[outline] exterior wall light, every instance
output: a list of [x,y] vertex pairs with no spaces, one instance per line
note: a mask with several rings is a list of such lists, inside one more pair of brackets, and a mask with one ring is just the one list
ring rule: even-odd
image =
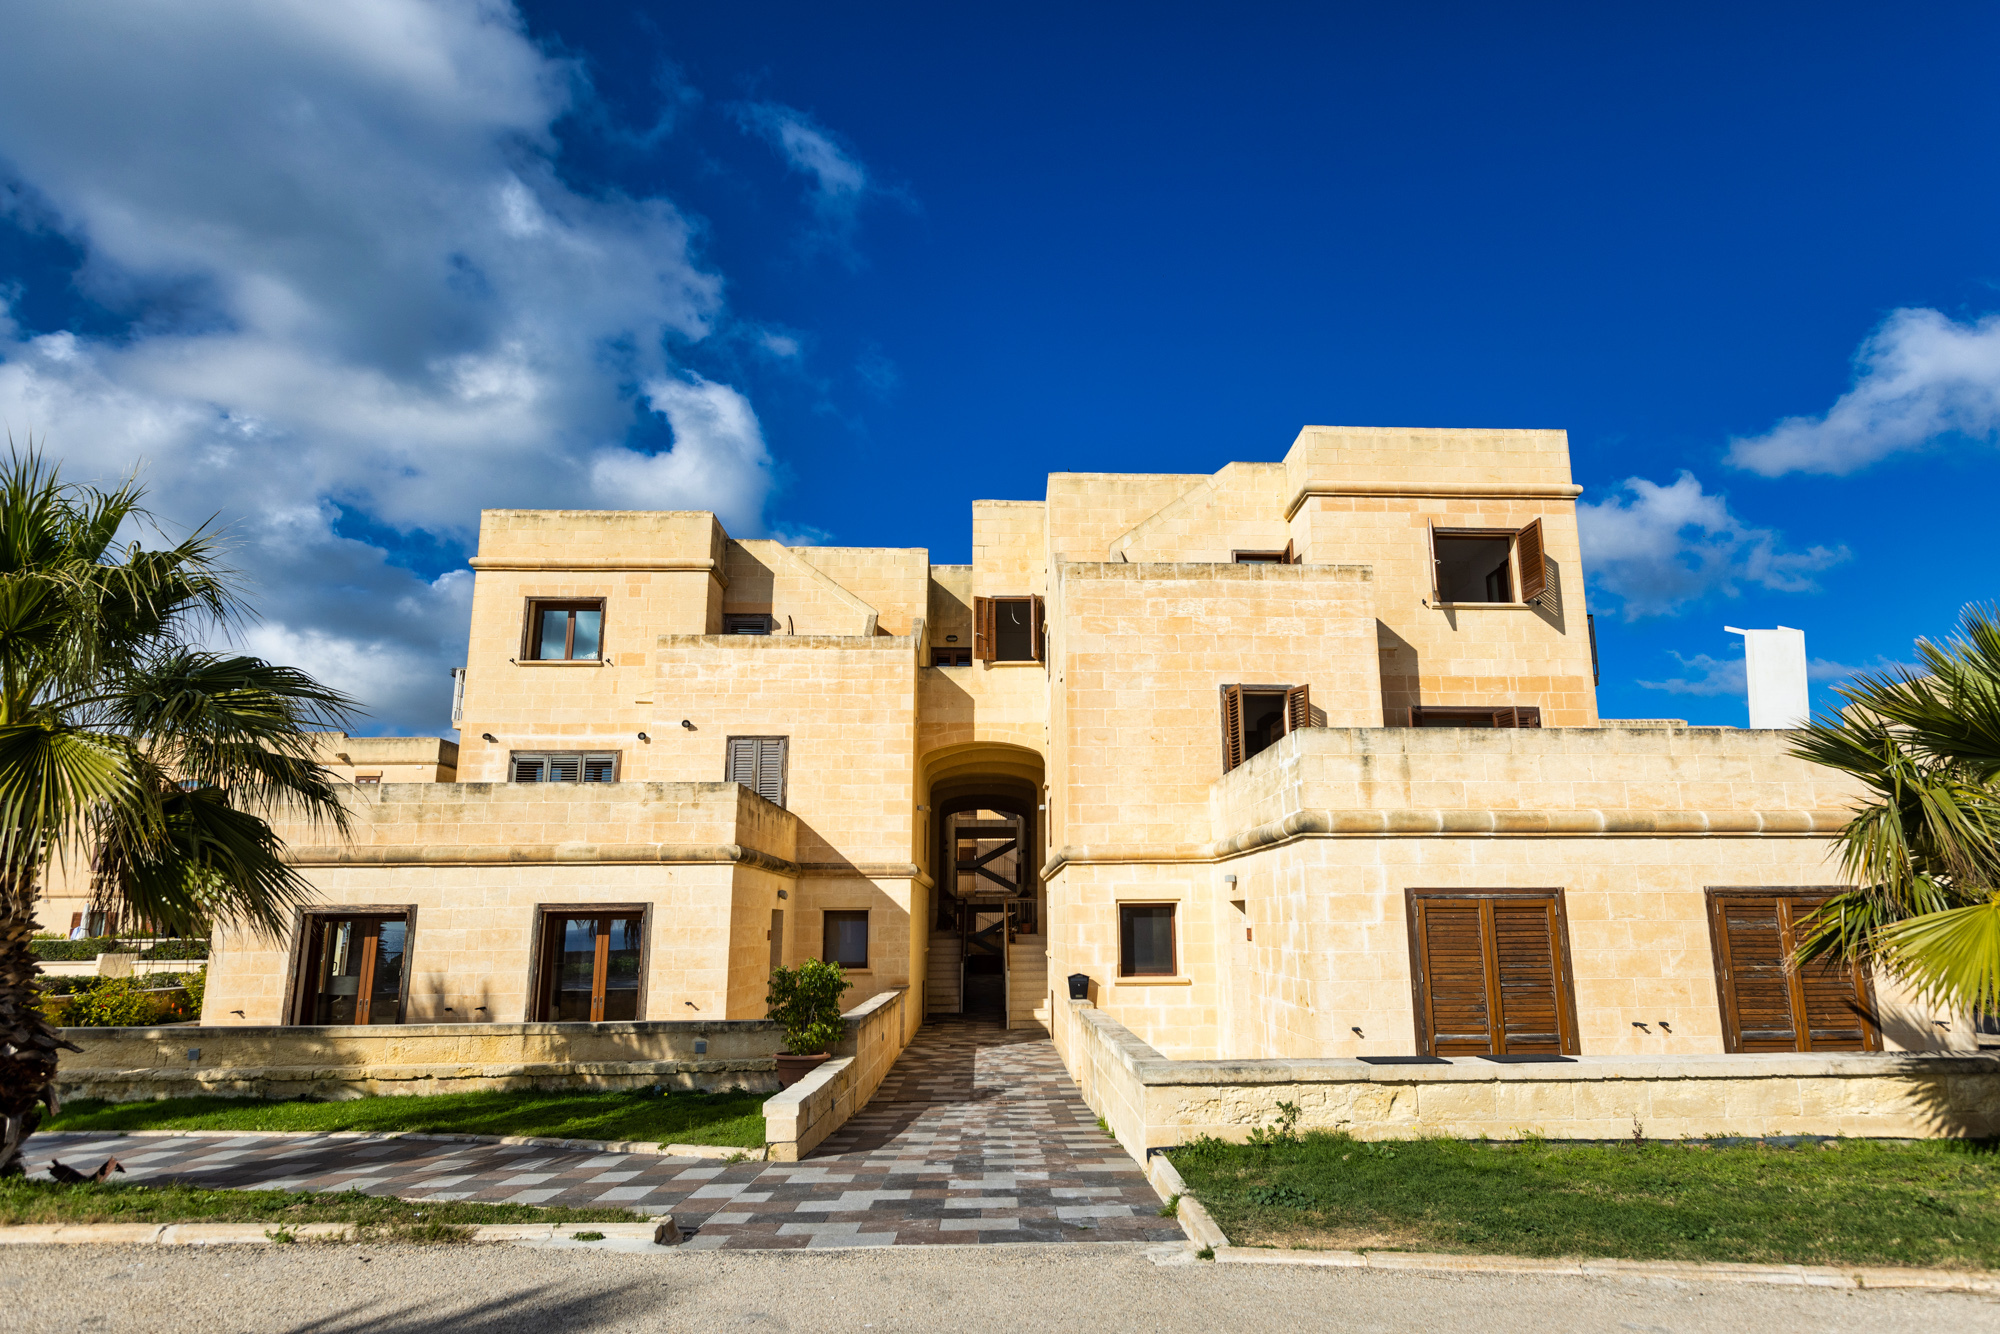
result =
[[685,729],[691,731],[697,730],[694,724],[690,720],[682,719],[680,725]]
[[481,734],[481,739],[489,743],[497,744],[497,738],[489,732]]
[[636,734],[638,740],[643,742],[650,743],[650,737],[646,732],[641,731]]

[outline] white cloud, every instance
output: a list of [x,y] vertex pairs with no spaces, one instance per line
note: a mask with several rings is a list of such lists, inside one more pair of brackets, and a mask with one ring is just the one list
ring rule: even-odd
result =
[[1893,453],[1918,449],[1943,437],[1961,436],[1985,442],[2000,436],[2000,315],[1988,315],[1972,323],[1958,323],[1932,309],[1902,309],[1894,312],[1855,354],[1855,383],[1822,418],[1796,417],[1783,420],[1763,436],[1733,440],[1728,458],[1732,464],[1769,477],[1795,472],[1846,475]]
[[[1673,655],[1687,676],[1657,681],[1639,680],[1639,686],[1678,695],[1701,696],[1748,696],[1745,660],[1741,657],[1718,659],[1704,653],[1689,658],[1674,651]],[[1867,666],[1857,666],[1817,658],[1808,660],[1807,680],[1817,682],[1843,682],[1863,672],[1882,673],[1909,666],[1882,658]]]
[[882,187],[858,158],[837,142],[832,133],[804,112],[776,102],[742,103],[731,109],[742,128],[769,141],[791,169],[811,179],[808,201],[820,224],[811,241],[838,252],[851,263],[855,260],[850,244],[859,211],[867,200],[880,194],[909,203],[903,191]]
[[[359,690],[386,728],[438,729],[466,627],[457,583],[432,583],[388,563],[380,547],[335,535],[341,509],[382,530],[468,539],[480,507],[666,504],[717,509],[736,531],[759,532],[771,465],[752,407],[735,389],[688,374],[676,354],[723,322],[722,280],[699,260],[690,223],[667,200],[578,191],[558,176],[552,126],[590,95],[574,66],[538,50],[503,0],[106,0],[90,6],[15,5],[0,23],[0,165],[19,225],[57,227],[83,249],[82,289],[132,322],[122,337],[28,336],[0,317],[0,422],[45,441],[74,477],[116,477],[143,456],[159,513],[189,523],[219,511],[240,536],[240,563],[259,574],[266,622],[256,640]],[[665,416],[674,447],[654,455],[624,445],[649,409]],[[838,160],[816,169],[822,193],[850,191]]]
[[1723,496],[1706,493],[1695,476],[1683,470],[1673,483],[1664,487],[1640,477],[1627,478],[1618,494],[1600,502],[1582,502],[1577,507],[1584,559],[1593,584],[1620,600],[1625,618],[1674,613],[1689,602],[1714,593],[1735,597],[1744,583],[1790,593],[1814,589],[1812,574],[1848,559],[1847,549],[1816,546],[1802,552],[1783,550],[1777,531],[1748,526],[1730,512]]

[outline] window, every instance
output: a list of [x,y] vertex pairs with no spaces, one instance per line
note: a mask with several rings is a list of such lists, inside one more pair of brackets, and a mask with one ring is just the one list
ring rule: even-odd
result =
[[1560,1055],[1578,1052],[1577,1028],[1561,891],[1470,891],[1410,890],[1409,911],[1419,1051],[1426,1055]]
[[1537,518],[1521,529],[1447,529],[1429,525],[1433,603],[1542,603],[1552,596],[1540,522]]
[[1224,772],[1228,772],[1275,743],[1278,738],[1298,728],[1324,725],[1324,714],[1310,706],[1308,686],[1269,685],[1227,685],[1222,687],[1222,708]]
[[1445,707],[1432,706],[1409,706],[1409,723],[1410,727],[1541,728],[1539,707],[1500,706]]
[[726,743],[727,758],[724,781],[740,783],[779,807],[785,806],[788,738],[780,736],[728,737]]
[[1730,1052],[1879,1051],[1881,1035],[1869,1016],[1873,1006],[1869,979],[1864,966],[1817,961],[1795,969],[1790,962],[1798,943],[1800,922],[1826,900],[1827,890],[1710,890],[1708,894],[1712,944],[1724,1024],[1725,1049]]
[[635,1020],[639,1017],[644,911],[638,908],[601,911],[567,909],[543,909],[542,983],[538,990],[538,1019],[547,1022],[598,1022]]
[[972,662],[971,648],[933,648],[932,653],[932,666],[937,667],[966,666]]
[[602,600],[584,601],[530,601],[527,638],[522,657],[531,661],[596,660],[601,659]]
[[973,657],[980,661],[1044,661],[1044,600],[1039,596],[974,598],[974,634]]
[[1239,550],[1231,552],[1233,563],[1254,564],[1299,564],[1302,560],[1293,542],[1288,541],[1287,546],[1282,550],[1269,550],[1261,551]]
[[1120,904],[1119,909],[1120,942],[1119,971],[1120,977],[1172,976],[1176,975],[1175,932],[1175,906],[1170,904]]
[[319,1025],[395,1024],[402,1022],[405,999],[405,960],[409,939],[409,916],[405,914],[312,915],[306,919],[306,949],[298,1014],[300,1023]]
[[618,752],[517,752],[511,757],[510,772],[514,782],[617,782],[620,756]]
[[869,939],[867,911],[826,911],[823,915],[823,958],[825,962],[838,964],[845,968],[867,969]]
[[357,774],[353,780],[356,785],[378,785],[382,783],[384,777],[379,773],[373,774]]
[[729,614],[724,616],[724,633],[731,635],[748,635],[769,636],[772,631],[772,618],[767,613],[756,614]]

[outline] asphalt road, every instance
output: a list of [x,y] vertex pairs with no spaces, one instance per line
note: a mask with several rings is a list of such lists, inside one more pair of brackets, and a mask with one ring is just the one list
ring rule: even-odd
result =
[[1138,1245],[1070,1245],[807,1251],[622,1254],[503,1246],[214,1248],[10,1247],[0,1252],[0,1331],[224,1334],[473,1331],[483,1334],[726,1329],[822,1331],[1143,1331],[1147,1334],[1350,1330],[1555,1333],[1559,1331],[1723,1332],[1854,1331],[1876,1334],[2000,1331],[2000,1299],[1941,1294],[1801,1290],[1759,1286],[1511,1276],[1438,1277],[1300,1268],[1158,1264]]

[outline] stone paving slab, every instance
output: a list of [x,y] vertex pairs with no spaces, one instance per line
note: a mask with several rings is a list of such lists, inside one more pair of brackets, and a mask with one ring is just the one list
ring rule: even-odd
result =
[[932,1020],[897,1062],[870,1104],[801,1163],[740,1163],[518,1145],[341,1136],[128,1137],[71,1133],[38,1134],[27,1145],[30,1171],[43,1176],[50,1158],[87,1170],[116,1154],[134,1184],[175,1180],[201,1187],[330,1191],[353,1189],[401,1198],[629,1208],[650,1216],[672,1212],[694,1249],[810,1249],[863,1246],[1037,1242],[1173,1242],[1182,1236],[1137,1165],[1096,1124],[1048,1040],[1038,1033],[953,1020]]

